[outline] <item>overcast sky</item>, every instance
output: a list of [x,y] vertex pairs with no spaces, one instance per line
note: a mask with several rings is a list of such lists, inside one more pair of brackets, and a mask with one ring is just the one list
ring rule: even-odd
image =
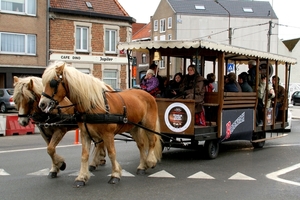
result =
[[[273,5],[273,9],[274,9],[276,14],[279,19],[279,24],[281,24],[279,27],[279,39],[287,39],[300,38],[300,20],[299,0],[269,0],[270,4]],[[118,0],[120,3],[129,14],[136,19],[138,23],[146,23],[150,22],[150,18],[155,12],[160,0]],[[268,1],[266,0],[258,0],[261,1]]]

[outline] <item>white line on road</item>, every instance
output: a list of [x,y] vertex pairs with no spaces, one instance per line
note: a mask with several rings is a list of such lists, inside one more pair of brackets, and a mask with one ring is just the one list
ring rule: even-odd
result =
[[[34,148],[22,149],[10,150],[4,151],[0,151],[0,154],[5,153],[21,152],[28,151],[42,150],[48,148],[46,147],[40,147],[38,148]],[[55,148],[64,148],[69,147],[78,146],[80,145],[81,147],[81,144],[75,144],[71,145],[68,145],[58,146]]]
[[277,171],[267,174],[266,177],[273,180],[285,183],[294,185],[299,186],[300,186],[300,183],[298,182],[296,182],[280,178],[278,176],[282,175],[297,169],[300,168],[300,163]]

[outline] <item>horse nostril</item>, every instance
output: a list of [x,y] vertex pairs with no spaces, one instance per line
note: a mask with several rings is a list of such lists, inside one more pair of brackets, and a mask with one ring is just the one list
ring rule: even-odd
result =
[[43,109],[45,108],[45,103],[40,103],[39,106],[42,110]]

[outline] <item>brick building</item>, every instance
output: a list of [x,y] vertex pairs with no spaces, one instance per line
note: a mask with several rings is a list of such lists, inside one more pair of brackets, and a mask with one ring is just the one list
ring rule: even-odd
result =
[[49,54],[50,52],[50,61],[63,60],[71,64],[78,69],[85,73],[91,74],[102,79],[102,80],[116,88],[124,89],[128,87],[127,75],[129,70],[127,67],[128,61],[125,54],[121,51],[117,51],[117,43],[122,42],[131,41],[132,33],[132,23],[136,21],[124,10],[117,0],[96,0],[82,1],[60,0],[51,0],[49,9],[50,41]]

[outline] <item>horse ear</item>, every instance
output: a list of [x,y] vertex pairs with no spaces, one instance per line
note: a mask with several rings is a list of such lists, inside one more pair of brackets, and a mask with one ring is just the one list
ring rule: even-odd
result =
[[19,80],[20,79],[16,76],[12,77],[14,78],[14,86]]
[[34,84],[32,79],[30,79],[30,81],[27,85],[28,90],[33,90],[33,88]]
[[56,69],[56,73],[59,74],[63,74],[63,71],[65,66],[65,62],[64,62],[59,65],[57,65]]

